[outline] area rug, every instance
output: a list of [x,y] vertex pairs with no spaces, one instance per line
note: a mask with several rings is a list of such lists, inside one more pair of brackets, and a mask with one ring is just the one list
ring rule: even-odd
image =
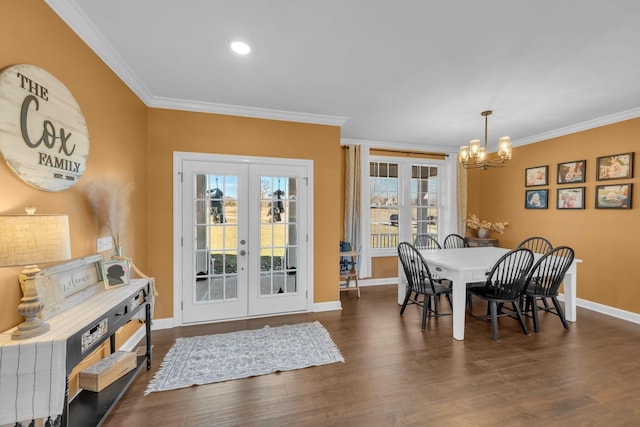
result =
[[166,355],[158,371],[147,387],[145,394],[231,380],[345,361],[325,328],[317,322],[275,327],[266,326],[258,330],[248,330],[230,333],[176,339],[175,343]]

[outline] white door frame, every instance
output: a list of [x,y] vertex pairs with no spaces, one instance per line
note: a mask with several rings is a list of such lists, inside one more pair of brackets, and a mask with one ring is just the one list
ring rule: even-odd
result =
[[[307,268],[304,273],[307,284],[307,298],[306,311],[311,312],[313,306],[314,284],[313,280],[314,274],[314,245],[313,232],[314,228],[313,213],[314,204],[313,161],[304,159],[292,159],[250,156],[243,156],[185,152],[173,152],[173,215],[174,219],[173,224],[173,318],[172,322],[174,327],[183,325],[182,306],[183,297],[182,272],[182,243],[183,239],[182,232],[183,215],[182,202],[182,178],[181,173],[183,161],[226,162],[244,163],[248,164],[257,163],[262,164],[303,166],[308,169],[308,186],[307,190],[308,198],[308,229],[306,238],[307,244],[307,258],[306,262]],[[299,236],[300,240],[305,237]]]

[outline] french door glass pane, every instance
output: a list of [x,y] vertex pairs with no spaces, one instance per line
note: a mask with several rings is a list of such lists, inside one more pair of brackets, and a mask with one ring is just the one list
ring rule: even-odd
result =
[[214,175],[198,174],[195,181],[196,189],[195,207],[194,211],[195,237],[194,241],[196,281],[194,294],[196,303],[201,303],[219,300],[237,299],[237,259],[238,237],[237,187],[238,177],[231,175]]
[[277,176],[260,176],[260,292],[260,296],[276,296],[280,294],[289,294],[297,292],[296,273],[297,257],[298,253],[297,238],[298,230],[296,196],[297,183],[295,177]]

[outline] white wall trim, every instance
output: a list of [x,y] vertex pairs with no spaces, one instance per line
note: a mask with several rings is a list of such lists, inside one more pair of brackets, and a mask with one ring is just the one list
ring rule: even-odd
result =
[[[394,285],[398,283],[398,277],[392,277],[390,278],[378,278],[358,279],[358,283],[360,287],[374,286],[387,285]],[[343,280],[339,282],[341,285],[346,284],[346,281]]]
[[[583,308],[593,311],[616,318],[638,324],[640,324],[640,314],[631,312],[597,303],[588,300],[577,298],[576,303],[577,306]],[[559,293],[559,300],[564,301],[564,295]]]
[[342,310],[342,306],[340,301],[339,300],[337,301],[326,302],[318,303],[314,303],[312,310],[312,312],[320,312],[333,311],[338,310],[338,311]]
[[153,96],[145,102],[149,107],[178,110],[219,114],[255,118],[275,120],[327,125],[342,127],[348,118],[340,116],[333,116],[307,113],[268,109],[236,105],[204,102]]

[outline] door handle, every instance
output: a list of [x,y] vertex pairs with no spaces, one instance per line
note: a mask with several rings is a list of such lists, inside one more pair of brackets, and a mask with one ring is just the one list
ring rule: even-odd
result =
[[240,253],[241,257],[242,256],[246,255],[246,251],[245,250],[241,250]]

